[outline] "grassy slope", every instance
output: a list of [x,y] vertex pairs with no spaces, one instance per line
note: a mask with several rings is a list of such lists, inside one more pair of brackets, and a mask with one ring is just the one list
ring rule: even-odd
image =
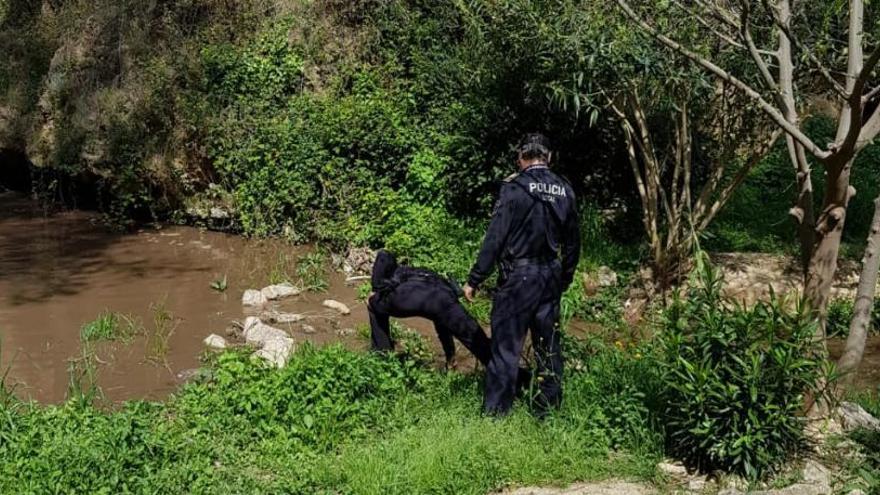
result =
[[[436,373],[409,361],[381,359],[333,347],[320,350],[304,347],[288,367],[279,371],[263,369],[241,354],[226,353],[215,360],[213,381],[190,385],[165,403],[129,402],[107,413],[79,398],[58,406],[23,405],[7,397],[0,409],[0,492],[5,493],[470,493],[482,493],[515,483],[555,483],[609,477],[651,479],[659,446],[647,427],[648,419],[638,396],[616,397],[620,374],[648,372],[622,363],[621,350],[601,350],[587,369],[569,375],[567,389],[572,395],[558,416],[540,422],[520,406],[511,418],[499,422],[479,415],[480,383],[472,376]],[[576,356],[596,351],[581,347],[570,354]]]

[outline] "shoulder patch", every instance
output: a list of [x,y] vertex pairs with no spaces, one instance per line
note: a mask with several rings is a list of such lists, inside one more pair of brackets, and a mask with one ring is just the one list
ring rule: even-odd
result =
[[508,176],[503,179],[503,182],[511,182],[516,179],[519,175],[519,172],[516,172]]

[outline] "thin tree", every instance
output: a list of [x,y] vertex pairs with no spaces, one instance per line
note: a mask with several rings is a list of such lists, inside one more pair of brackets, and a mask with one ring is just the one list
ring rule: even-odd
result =
[[[780,131],[767,131],[748,104],[732,96],[729,85],[719,83],[709,98],[696,96],[689,90],[651,89],[633,79],[610,103],[610,107],[617,117],[624,135],[629,160],[641,202],[643,223],[648,239],[654,288],[662,292],[678,283],[686,270],[694,236],[704,232],[754,167],[766,154],[780,135]],[[697,146],[704,152],[698,154]]]
[[[798,36],[792,24],[792,0],[671,0],[671,4],[709,31],[718,41],[747,53],[757,71],[740,77],[713,60],[664,33],[663,29],[637,13],[628,0],[615,0],[626,15],[655,40],[688,59],[714,76],[734,86],[753,101],[785,133],[790,157],[796,171],[798,190],[797,202],[790,212],[799,225],[802,261],[805,273],[805,297],[823,323],[833,278],[836,272],[842,231],[849,202],[856,192],[850,184],[850,176],[855,156],[880,133],[880,110],[865,111],[866,105],[880,90],[880,86],[870,89],[868,85],[880,57],[880,46],[865,56],[863,31],[865,15],[864,0],[849,0],[845,69],[831,70]],[[815,143],[803,130],[795,83],[796,68],[806,72],[800,76],[813,76],[823,81],[840,110],[835,141],[825,146]],[[826,184],[822,205],[816,216],[813,211],[812,186],[808,153],[825,169]],[[802,67],[796,65],[796,51],[805,62]],[[816,336],[824,338],[824,325],[820,325]],[[766,20],[765,28],[757,31],[755,24]]]

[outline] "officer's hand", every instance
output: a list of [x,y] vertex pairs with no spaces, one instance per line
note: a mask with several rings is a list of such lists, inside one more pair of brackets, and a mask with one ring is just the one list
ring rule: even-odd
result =
[[474,301],[475,297],[475,289],[468,284],[466,284],[463,288],[464,295],[467,301],[472,302]]

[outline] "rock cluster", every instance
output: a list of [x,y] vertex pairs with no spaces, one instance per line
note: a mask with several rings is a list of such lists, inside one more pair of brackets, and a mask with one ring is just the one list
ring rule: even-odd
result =
[[[769,296],[771,287],[774,293],[782,295],[800,289],[803,285],[800,265],[796,257],[761,253],[716,253],[711,255],[712,262],[721,270],[724,277],[724,289],[726,294],[738,300],[751,304],[759,300],[764,300]],[[858,283],[859,271],[858,264],[847,260],[841,260],[831,291],[831,299],[842,298],[853,299]]]
[[352,247],[342,261],[341,268],[347,276],[362,275],[367,275],[371,273],[373,264],[375,262],[376,252],[366,247],[362,247],[358,248]]
[[268,286],[260,290],[250,289],[244,291],[242,298],[242,306],[261,307],[270,301],[301,294],[301,289],[292,285],[287,283]]
[[263,359],[277,367],[281,367],[285,366],[290,355],[294,348],[294,340],[284,331],[270,326],[264,323],[258,317],[250,317],[245,320],[243,336],[246,342],[259,349],[253,355]]

